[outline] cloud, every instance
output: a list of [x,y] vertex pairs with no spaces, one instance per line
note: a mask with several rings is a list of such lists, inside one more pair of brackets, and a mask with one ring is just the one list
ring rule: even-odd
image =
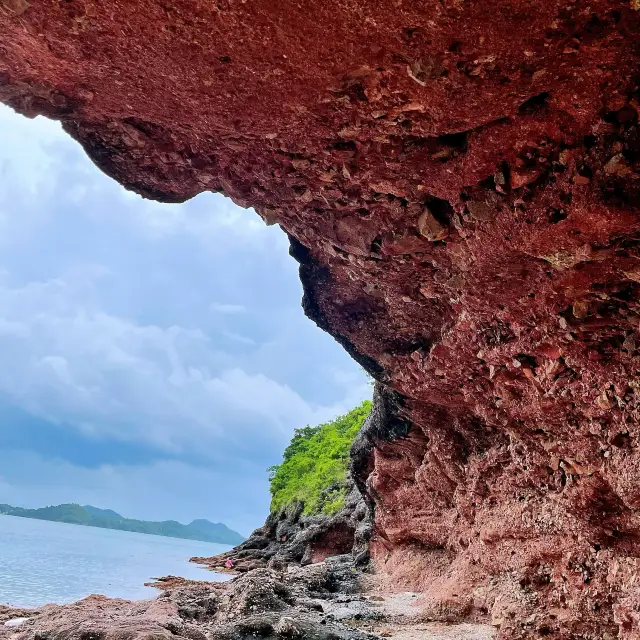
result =
[[212,303],[209,307],[211,311],[224,314],[235,314],[242,313],[246,312],[246,307],[243,305],[224,303]]
[[[106,507],[110,490],[120,487],[110,474],[122,474],[133,483],[137,467],[150,487],[152,473],[173,473],[175,485],[187,490],[188,482],[214,482],[200,473],[215,474],[216,482],[262,492],[260,499],[246,498],[255,508],[253,524],[258,525],[268,503],[265,468],[278,461],[293,428],[324,421],[345,411],[371,393],[360,370],[330,337],[302,316],[297,264],[288,255],[288,238],[277,226],[266,227],[253,211],[241,209],[219,194],[203,194],[182,205],[162,205],[126,192],[92,165],[80,147],[64,134],[58,124],[39,118],[29,122],[0,105],[0,352],[0,449],[32,456],[29,500],[50,495],[49,474],[66,472],[69,482],[59,484],[58,497],[100,477]],[[164,517],[172,517],[180,501],[164,501],[154,489],[149,505],[141,493],[132,492],[131,508],[164,510]],[[14,464],[6,469],[0,460],[5,482],[19,498],[27,481]],[[203,492],[194,492],[203,507],[209,504]]]
[[304,399],[286,383],[279,382],[260,372],[250,373],[232,364],[220,346],[200,330],[176,326],[145,325],[111,315],[84,303],[86,282],[82,287],[57,279],[46,282],[33,282],[21,287],[0,287],[0,349],[5,365],[0,371],[0,391],[14,404],[27,408],[33,414],[53,422],[65,422],[87,433],[126,440],[141,441],[172,451],[202,450],[204,445],[219,453],[221,441],[226,443],[230,454],[237,455],[246,449],[247,438],[272,450],[282,446],[294,426],[329,418],[333,409]]
[[[72,502],[113,509],[125,516],[139,519],[160,520],[170,517],[186,523],[201,517],[224,522],[247,536],[256,524],[256,515],[264,512],[268,507],[268,490],[265,478],[258,475],[257,470],[241,469],[246,473],[229,482],[229,471],[194,466],[173,460],[158,461],[141,465],[105,465],[95,468],[82,468],[59,459],[48,459],[32,452],[9,450],[1,450],[0,463],[5,475],[4,480],[0,478],[0,502],[34,508],[45,505]],[[42,484],[41,475],[46,476],[47,482]]]
[[242,344],[254,346],[257,344],[255,340],[237,333],[230,331],[223,331],[222,335],[230,340],[241,343]]

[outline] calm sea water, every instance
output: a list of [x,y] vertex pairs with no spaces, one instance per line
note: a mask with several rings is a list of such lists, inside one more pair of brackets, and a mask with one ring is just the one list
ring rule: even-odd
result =
[[150,579],[171,574],[187,578],[205,580],[223,580],[227,577],[206,570],[188,561],[191,556],[209,556],[228,550],[229,546],[217,544],[13,517],[2,515],[0,519],[0,603],[32,608],[49,602],[64,603],[75,601],[91,594],[99,594],[130,599],[142,599],[152,597],[158,593],[155,589],[143,586]]

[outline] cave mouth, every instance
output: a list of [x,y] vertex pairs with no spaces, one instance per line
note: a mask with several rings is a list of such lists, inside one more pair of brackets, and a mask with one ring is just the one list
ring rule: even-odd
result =
[[[278,462],[293,430],[331,418],[371,394],[365,375],[333,339],[304,317],[296,262],[288,256],[289,239],[278,226],[268,226],[251,210],[242,209],[221,194],[203,193],[182,204],[164,204],[140,198],[104,174],[57,122],[41,117],[30,120],[0,104],[0,206],[2,231],[0,269],[0,350],[7,366],[0,378],[0,468],[0,505],[31,509],[73,503],[111,509],[133,520],[220,521],[245,536],[261,525],[269,510],[268,467]],[[86,570],[86,580],[38,573],[37,594],[30,593],[30,571],[16,564],[0,589],[0,600],[27,606],[88,595],[94,590],[122,597],[154,594],[142,586],[149,576],[121,567],[123,579],[92,585],[97,573]],[[159,563],[156,575],[173,572],[196,578],[198,569],[185,563],[179,568]],[[184,558],[217,552],[202,547],[183,550]],[[73,549],[52,549],[52,564]],[[212,497],[210,486],[228,488]],[[172,478],[167,488],[161,478]]]
[[305,311],[381,382],[375,417],[357,452],[355,470],[374,517],[373,558],[388,584],[423,591],[422,612],[438,619],[489,621],[503,638],[636,636],[640,632],[632,579],[637,559],[637,441],[638,215],[638,53],[629,43],[637,40],[639,15],[633,2],[609,0],[586,6],[568,1],[482,4],[397,7],[391,0],[375,4],[330,2],[300,7],[285,3],[194,3],[188,14],[141,0],[128,4],[126,29],[119,13],[94,4],[85,14],[73,3],[39,3],[37,12],[14,0],[11,12],[0,12],[0,27],[7,36],[0,54],[0,98],[26,114],[46,113],[58,118],[101,168],[120,183],[148,197],[175,202],[205,191],[220,191],[290,234],[301,263]]

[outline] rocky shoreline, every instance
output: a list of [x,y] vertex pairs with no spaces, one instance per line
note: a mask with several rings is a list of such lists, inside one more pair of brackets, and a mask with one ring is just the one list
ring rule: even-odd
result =
[[[334,516],[315,515],[303,516],[303,505],[295,504],[270,514],[262,527],[255,530],[247,540],[225,553],[209,558],[195,557],[190,560],[205,565],[216,572],[238,574],[260,568],[271,568],[284,571],[290,565],[307,565],[324,561],[327,557],[350,553],[355,566],[362,567],[369,562],[369,543],[372,531],[371,512],[352,480],[351,489],[346,500],[344,509]],[[232,566],[231,572],[226,565],[229,560]]]
[[301,505],[293,505],[269,515],[264,525],[254,531],[246,541],[225,553],[214,557],[190,559],[214,571],[231,574],[232,578],[225,582],[194,581],[168,575],[148,584],[162,592],[154,600],[132,601],[95,595],[68,605],[47,605],[37,609],[0,608],[0,640],[247,640],[251,639],[366,640],[393,638],[400,640],[490,640],[496,631],[480,618],[476,624],[441,624],[421,614],[419,593],[389,591],[378,579],[369,557],[369,546],[372,530],[371,511],[354,482],[350,480],[351,488],[342,511],[334,516],[304,516]]
[[156,599],[135,602],[94,595],[69,605],[47,605],[35,610],[3,608],[0,612],[0,640],[247,640],[256,638],[275,639],[303,638],[310,640],[370,640],[387,637],[409,640],[413,638],[475,640],[488,640],[493,637],[493,629],[486,625],[446,625],[430,624],[419,617],[417,608],[412,606],[419,594],[409,594],[388,598],[367,592],[368,574],[356,567],[352,555],[328,557],[324,562],[301,566],[289,565],[286,571],[264,568],[252,569],[225,583],[193,581],[175,577],[164,578],[152,584],[162,592]]
[[257,569],[226,583],[188,581],[175,577],[162,580],[154,584],[163,591],[156,599],[133,602],[93,595],[70,605],[48,605],[36,610],[18,626],[7,626],[7,622],[24,615],[24,610],[6,611],[8,619],[0,628],[0,638],[47,640],[61,639],[94,640],[134,638],[153,640],[169,640],[175,638],[229,640],[259,637],[302,637],[320,640],[371,637],[347,627],[327,614],[320,603],[334,601],[337,593],[357,592],[356,579],[345,561],[338,561],[285,573],[267,569]]

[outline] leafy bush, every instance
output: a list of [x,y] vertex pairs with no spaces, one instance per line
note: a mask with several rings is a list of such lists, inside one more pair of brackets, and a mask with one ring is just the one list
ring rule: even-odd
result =
[[371,409],[371,401],[365,401],[347,414],[327,423],[312,427],[308,426],[295,430],[292,440],[284,451],[282,463],[269,468],[270,491],[272,496],[271,508],[273,512],[296,502],[304,503],[304,513],[308,515],[323,513],[331,515],[338,512],[344,504],[346,489],[346,475],[348,464],[350,447]]

